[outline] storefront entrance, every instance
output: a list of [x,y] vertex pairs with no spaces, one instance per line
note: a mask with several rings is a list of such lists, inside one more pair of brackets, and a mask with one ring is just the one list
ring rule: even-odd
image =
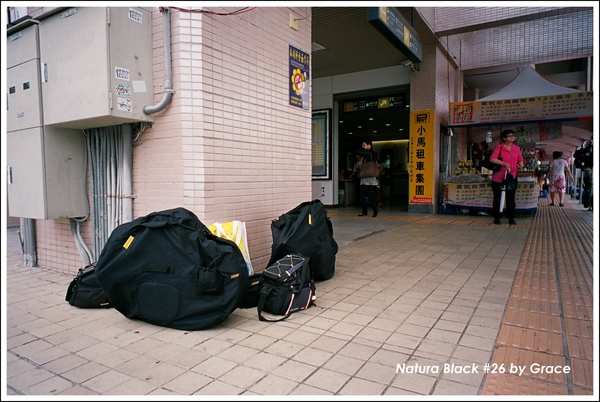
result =
[[[408,206],[408,144],[410,107],[409,103],[410,95],[408,87],[396,89],[392,92],[361,94],[343,97],[338,100],[338,117],[337,121],[338,139],[339,171],[345,170],[344,178],[349,178],[356,161],[355,151],[360,148],[364,140],[371,140],[378,159],[384,168],[380,182],[380,188],[376,197],[381,207],[397,210],[406,210]],[[343,190],[344,201],[343,205],[359,205],[360,192],[357,179],[344,182],[340,177],[339,190]]]

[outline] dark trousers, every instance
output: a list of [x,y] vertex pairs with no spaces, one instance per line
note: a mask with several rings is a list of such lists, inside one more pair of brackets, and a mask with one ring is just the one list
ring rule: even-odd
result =
[[[515,205],[516,189],[518,185],[518,181],[519,180],[515,179],[515,190],[505,190],[506,209],[506,215],[508,219],[515,219]],[[493,213],[494,219],[502,219],[502,212],[499,211],[500,205],[501,191],[501,184],[496,182],[492,182],[493,200]]]
[[372,207],[373,213],[377,214],[379,210],[377,203],[375,199],[374,192],[377,186],[367,185],[360,185],[361,200],[362,212],[366,216],[368,212],[368,205]]

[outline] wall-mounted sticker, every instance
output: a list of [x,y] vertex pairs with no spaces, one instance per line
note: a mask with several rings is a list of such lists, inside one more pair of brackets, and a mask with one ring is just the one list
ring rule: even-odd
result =
[[121,111],[132,112],[132,103],[131,99],[118,97],[117,100],[117,109]]
[[143,17],[142,13],[134,9],[130,8],[129,9],[128,13],[129,19],[130,19],[141,24],[142,22],[143,24]]
[[115,88],[115,92],[117,96],[131,96],[131,87],[129,84],[117,83],[116,82]]
[[131,80],[130,79],[130,71],[127,69],[115,66],[115,78],[127,81]]
[[133,89],[134,92],[139,93],[146,93],[147,91],[145,81],[140,80],[134,81],[136,80],[132,81]]

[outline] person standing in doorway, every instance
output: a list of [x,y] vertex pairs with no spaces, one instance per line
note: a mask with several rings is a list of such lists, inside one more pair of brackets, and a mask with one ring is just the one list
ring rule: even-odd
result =
[[[361,203],[362,211],[358,216],[368,216],[368,206],[370,205],[373,210],[372,217],[378,217],[379,208],[375,200],[375,192],[379,182],[377,177],[364,177],[360,179],[360,185]],[[362,142],[362,148],[358,151],[362,159],[361,165],[367,162],[376,161],[376,154],[372,148],[372,143],[369,139]]]
[[550,206],[555,206],[555,194],[558,194],[559,207],[564,207],[564,197],[566,190],[566,182],[565,173],[569,174],[572,183],[574,180],[572,173],[571,173],[566,160],[562,159],[562,152],[558,151],[553,151],[553,159],[550,164],[547,174],[549,181],[549,190],[551,201]]
[[505,189],[506,211],[510,226],[516,224],[515,216],[516,190],[518,185],[517,174],[518,169],[522,169],[524,165],[524,160],[520,148],[514,144],[515,138],[515,132],[511,129],[506,129],[501,132],[501,142],[493,151],[490,157],[490,162],[501,166],[500,171],[492,173],[492,180],[494,224],[501,225],[502,213],[500,206],[501,195],[503,190],[501,185],[507,175],[511,175],[514,180],[514,186]]

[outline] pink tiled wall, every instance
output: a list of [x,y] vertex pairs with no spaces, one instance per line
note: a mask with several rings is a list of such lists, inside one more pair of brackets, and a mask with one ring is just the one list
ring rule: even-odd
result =
[[[248,246],[255,270],[262,270],[270,257],[272,241],[270,227],[271,221],[300,203],[311,199],[311,111],[289,105],[289,44],[310,54],[311,36],[310,8],[260,7],[238,15],[214,15],[171,10],[171,29],[173,86],[175,93],[168,107],[155,115],[155,124],[143,132],[135,143],[133,169],[134,219],[152,212],[181,206],[195,213],[204,224],[237,220],[246,221],[248,236]],[[74,272],[82,265],[71,235],[68,220],[38,221],[38,265],[59,271]],[[154,97],[156,104],[163,98],[164,82],[162,16],[157,7],[153,9]],[[201,8],[225,13],[240,9],[215,5]],[[83,227],[86,243],[92,248],[91,227],[88,221]],[[298,31],[289,27],[290,12],[299,18]]]

